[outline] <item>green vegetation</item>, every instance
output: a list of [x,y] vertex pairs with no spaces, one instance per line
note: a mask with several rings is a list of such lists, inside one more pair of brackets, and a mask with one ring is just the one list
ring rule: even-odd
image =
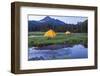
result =
[[[64,33],[57,33],[57,36],[54,38],[47,38],[43,36],[44,34],[44,32],[29,32],[28,37],[28,43],[29,47],[35,46],[38,47],[50,45],[63,44],[67,44],[71,45],[78,44],[82,44],[86,46],[87,48],[87,41],[88,41],[87,37],[87,33],[73,33],[69,35],[67,35]],[[31,37],[31,36],[35,36],[36,37]]]
[[45,33],[43,32],[30,32],[29,31],[28,36],[37,35],[35,36],[39,35],[37,36],[42,35]]

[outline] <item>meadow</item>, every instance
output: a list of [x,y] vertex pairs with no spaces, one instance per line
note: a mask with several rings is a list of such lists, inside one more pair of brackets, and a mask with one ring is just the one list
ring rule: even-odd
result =
[[44,33],[46,32],[29,32],[28,35],[28,46],[31,47],[33,46],[38,47],[46,46],[51,45],[63,44],[70,45],[81,44],[85,46],[86,48],[87,46],[88,38],[87,37],[87,33],[72,33],[69,35],[64,34],[66,33],[58,32],[56,36],[57,37],[51,38],[44,37]]

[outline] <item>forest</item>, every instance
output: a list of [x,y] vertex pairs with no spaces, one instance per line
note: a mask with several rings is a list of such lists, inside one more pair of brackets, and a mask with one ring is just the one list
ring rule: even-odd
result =
[[39,21],[33,21],[35,20],[31,21],[28,21],[28,31],[31,32],[38,32],[36,31],[44,32],[49,31],[47,30],[52,29],[56,32],[64,32],[68,31],[76,33],[87,33],[88,25],[88,20],[86,20],[83,22],[77,22],[77,24],[71,24],[65,23],[62,21],[53,19],[49,17],[44,18],[43,20]]

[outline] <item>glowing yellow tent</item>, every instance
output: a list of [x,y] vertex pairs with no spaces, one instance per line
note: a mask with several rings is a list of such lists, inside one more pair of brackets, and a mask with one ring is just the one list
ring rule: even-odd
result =
[[70,35],[72,33],[68,31],[65,32],[66,35]]
[[56,32],[51,29],[47,31],[44,35],[44,37],[53,38],[56,36]]

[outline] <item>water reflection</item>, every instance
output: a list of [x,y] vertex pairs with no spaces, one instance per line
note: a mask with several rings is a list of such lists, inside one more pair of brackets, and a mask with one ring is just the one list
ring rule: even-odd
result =
[[86,49],[83,45],[79,44],[80,45],[75,45],[71,47],[66,47],[58,49],[53,50],[49,49],[45,48],[47,49],[41,49],[43,50],[39,49],[34,48],[36,47],[29,48],[28,55],[28,60],[46,60],[59,59],[72,59],[83,58],[87,58],[88,57],[88,53],[87,48]]

